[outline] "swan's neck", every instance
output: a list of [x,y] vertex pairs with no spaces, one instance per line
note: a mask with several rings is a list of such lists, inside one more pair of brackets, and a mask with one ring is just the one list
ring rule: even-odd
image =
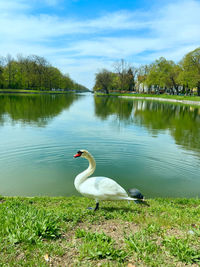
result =
[[82,183],[91,175],[93,174],[96,168],[96,163],[94,159],[91,154],[88,154],[85,158],[89,161],[89,165],[87,169],[76,176],[74,183],[76,189],[79,191],[79,188]]

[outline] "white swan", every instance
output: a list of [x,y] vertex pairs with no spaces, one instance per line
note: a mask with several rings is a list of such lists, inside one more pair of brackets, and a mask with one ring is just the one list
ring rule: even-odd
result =
[[76,176],[74,183],[76,190],[82,194],[84,196],[95,199],[96,203],[95,211],[99,208],[99,200],[131,200],[138,201],[138,199],[143,200],[143,195],[138,191],[140,190],[134,189],[129,191],[132,197],[129,197],[129,196],[125,190],[117,183],[113,180],[109,178],[105,177],[95,177],[87,178],[91,175],[92,175],[96,168],[96,163],[94,159],[90,153],[86,150],[79,150],[74,156],[74,158],[80,157],[85,158],[89,161],[89,166],[87,169]]

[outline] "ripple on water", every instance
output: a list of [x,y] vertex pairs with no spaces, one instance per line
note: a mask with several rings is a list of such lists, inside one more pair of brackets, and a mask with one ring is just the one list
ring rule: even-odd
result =
[[63,158],[66,153],[65,149],[62,145],[55,143],[56,144],[51,143],[47,144],[48,143],[45,143],[41,144],[30,145],[18,146],[14,146],[7,149],[6,153],[2,151],[0,153],[0,161],[3,161],[13,165],[14,164],[19,162],[19,160],[35,160],[35,162],[45,162],[47,163],[59,161]]
[[[116,121],[117,112],[124,112],[115,108],[112,98],[111,107],[102,106],[113,114],[101,120],[101,116],[102,109],[96,109],[100,99],[94,104],[91,97],[74,103],[69,109],[59,112],[48,122],[42,127],[33,126],[29,123],[17,124],[5,123],[2,127],[8,135],[0,133],[2,140],[0,144],[0,156],[2,188],[10,194],[36,194],[37,192],[42,194],[59,195],[74,193],[73,180],[76,174],[83,170],[88,165],[87,161],[73,159],[73,155],[80,149],[87,149],[95,157],[97,164],[97,175],[104,175],[113,178],[117,177],[117,181],[125,187],[134,186],[142,189],[145,195],[150,196],[195,196],[200,194],[199,170],[200,162],[200,151],[195,147],[177,145],[177,141],[165,125],[170,123],[174,123],[174,114],[168,113],[164,118],[165,112],[164,104],[162,104],[162,116],[160,116],[159,104],[155,111],[152,106],[141,108],[137,107],[138,111],[134,118],[128,118],[131,105],[126,106],[127,101],[122,102],[127,120],[119,117]],[[176,116],[180,130],[180,139],[184,125],[180,116],[179,112]],[[193,127],[192,121],[186,125]],[[199,139],[195,137],[195,146]],[[177,125],[170,124],[171,128]],[[12,181],[17,181],[18,185]]]

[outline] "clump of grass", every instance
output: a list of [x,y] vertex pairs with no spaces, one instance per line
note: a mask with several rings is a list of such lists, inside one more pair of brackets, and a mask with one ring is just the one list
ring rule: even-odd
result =
[[187,263],[189,263],[200,262],[200,251],[197,251],[199,250],[193,248],[190,243],[190,239],[188,238],[178,238],[174,236],[170,236],[172,237],[166,237],[162,242],[165,247],[165,248],[169,249],[171,255],[175,256],[176,257],[181,261]]
[[58,217],[54,216],[53,214],[42,209],[38,209],[35,207],[28,205],[17,200],[18,201],[8,201],[1,207],[0,212],[0,224],[1,226],[0,231],[0,235],[4,240],[8,240],[9,242],[14,244],[17,243],[35,243],[42,239],[53,239],[60,236],[60,230]]
[[127,252],[121,249],[116,249],[115,247],[115,243],[113,239],[102,232],[103,233],[96,233],[86,232],[85,230],[81,229],[77,229],[76,233],[75,234],[76,238],[81,238],[84,240],[83,241],[79,248],[80,255],[80,259],[86,258],[87,259],[97,259],[95,260],[101,259],[105,259],[112,260],[120,262],[123,262],[127,256]]
[[[134,252],[138,260],[141,260],[150,266],[161,266],[159,265],[164,262],[168,259],[174,257],[174,261],[178,261],[183,262],[189,264],[200,262],[200,252],[195,246],[195,239],[193,243],[190,237],[179,238],[174,236],[165,236],[165,231],[162,230],[161,227],[155,224],[151,224],[141,230],[133,235],[125,236],[125,242],[127,243],[128,249]],[[152,259],[154,259],[154,263],[152,264]],[[167,250],[170,253],[166,253]]]
[[141,260],[150,266],[152,266],[152,259],[154,259],[154,266],[160,266],[161,263],[163,263],[162,255],[162,251],[161,248],[157,242],[158,240],[158,236],[162,236],[163,232],[161,228],[157,225],[155,224],[151,224],[147,226],[147,227],[140,231],[134,234],[128,235],[130,236],[125,236],[125,241],[127,245],[128,249],[131,253],[134,252],[135,256],[138,260]]

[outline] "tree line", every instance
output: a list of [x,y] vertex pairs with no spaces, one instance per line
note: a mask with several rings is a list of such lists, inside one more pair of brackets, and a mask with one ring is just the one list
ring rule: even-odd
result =
[[106,92],[107,94],[111,91],[123,92],[126,91],[136,91],[148,93],[158,93],[181,94],[196,94],[200,97],[200,47],[188,53],[183,57],[181,61],[176,64],[174,61],[165,59],[164,57],[161,57],[152,63],[148,65],[144,65],[137,67],[132,66],[122,59],[114,64],[114,71],[110,71],[106,69],[103,69],[96,74],[95,79],[95,84],[93,90],[98,91]]
[[82,85],[75,82],[70,78],[68,74],[63,74],[58,68],[54,67],[43,57],[35,55],[30,55],[25,57],[19,54],[15,60],[10,54],[5,57],[0,57],[0,89],[17,89],[40,90],[74,90],[87,91],[88,89]]

